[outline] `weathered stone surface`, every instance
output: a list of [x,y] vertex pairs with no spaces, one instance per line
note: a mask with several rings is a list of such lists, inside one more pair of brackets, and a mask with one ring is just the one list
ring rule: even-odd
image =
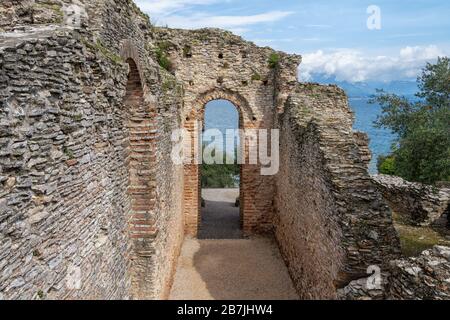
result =
[[280,118],[281,140],[281,171],[277,178],[277,189],[275,231],[282,252],[286,258],[290,271],[301,297],[308,298],[337,298],[337,289],[347,286],[351,281],[366,277],[368,266],[375,265],[386,271],[389,260],[399,256],[399,241],[392,223],[391,213],[367,172],[367,146],[363,142],[365,138],[352,133],[353,117],[344,92],[335,86],[322,86],[314,84],[299,84],[291,94],[286,103],[285,112]]
[[[177,92],[162,91],[159,66],[145,53],[144,40],[152,26],[131,1],[100,1],[1,1],[0,6],[0,28],[11,32],[0,34],[0,205],[0,292],[3,299],[107,299],[154,298],[167,296],[173,262],[183,235],[181,209],[182,180],[178,179],[182,171],[170,161],[170,128],[180,127],[178,114],[182,101]],[[133,168],[130,159],[139,152],[141,138],[131,141],[132,132],[144,124],[151,127],[152,136],[148,159],[149,167]],[[129,189],[129,182],[135,172],[147,177],[149,205],[143,212],[132,212],[134,194]],[[142,110],[130,110],[131,103],[126,97],[128,75],[134,64],[138,66],[143,102]],[[83,6],[87,13],[79,27],[68,26],[60,14],[71,2]],[[139,236],[131,237],[130,223],[139,227]],[[135,123],[132,117],[136,111],[143,120]],[[79,283],[80,287],[70,287],[71,283]],[[79,277],[72,280],[69,275]]]
[[[281,167],[276,176],[260,176],[261,165],[243,165],[240,206],[244,232],[274,232],[298,292],[302,298],[338,299],[338,289],[354,287],[367,275],[367,267],[375,265],[386,271],[390,260],[398,257],[399,242],[392,224],[391,213],[367,172],[370,155],[365,134],[352,132],[353,117],[344,94],[338,87],[297,83],[299,57],[256,46],[228,32],[212,29],[191,31],[155,28],[130,0],[47,0],[25,1],[5,0],[0,5],[0,40],[0,299],[149,299],[166,297],[184,233],[196,234],[201,206],[198,165],[176,165],[171,161],[172,130],[182,128],[192,131],[194,122],[203,119],[204,104],[215,99],[228,99],[240,110],[240,126],[246,129],[280,129]],[[158,65],[158,50],[166,54],[171,64],[166,71]],[[270,55],[276,55],[280,62],[269,65]],[[80,21],[73,13],[81,9]]]
[[384,175],[375,175],[373,177],[384,197],[388,202],[392,210],[406,218],[411,224],[415,225],[424,226],[429,225],[441,217],[447,209],[450,201],[450,188],[438,188],[417,183],[408,182],[399,177]]
[[[363,278],[350,282],[350,284],[344,288],[338,290],[338,298],[342,300],[380,300],[385,299],[385,283],[382,282],[379,287],[373,285],[373,281],[376,281],[376,279],[372,279],[368,277],[367,278]],[[381,281],[385,280],[385,278],[381,278]]]
[[391,275],[388,282],[388,288],[387,292],[390,299],[423,300],[450,300],[450,247],[436,246],[434,248],[423,252],[419,257],[398,260],[392,261],[391,271]]

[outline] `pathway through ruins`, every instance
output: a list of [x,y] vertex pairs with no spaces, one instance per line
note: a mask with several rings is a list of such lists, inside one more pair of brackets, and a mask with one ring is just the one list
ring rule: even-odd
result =
[[253,237],[249,239],[243,239],[241,233],[236,227],[236,217],[239,222],[239,209],[234,207],[237,193],[229,190],[204,190],[203,195],[206,201],[206,207],[202,215],[202,228],[199,234],[202,239],[186,239],[178,262],[176,274],[170,296],[171,300],[239,300],[298,299],[288,272],[275,241],[268,237]]

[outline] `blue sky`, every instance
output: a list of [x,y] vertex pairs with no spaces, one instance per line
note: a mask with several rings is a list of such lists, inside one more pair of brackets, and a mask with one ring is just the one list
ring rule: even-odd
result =
[[[154,23],[171,27],[192,29],[204,27],[218,27],[232,31],[261,46],[268,46],[288,52],[301,54],[304,58],[300,71],[301,80],[312,80],[319,74],[350,82],[367,81],[383,81],[415,79],[420,70],[427,61],[432,62],[436,57],[450,54],[450,0],[342,0],[338,1],[312,0],[284,0],[279,1],[259,0],[137,0],[138,5],[149,14]],[[370,15],[367,10],[370,5],[376,5],[380,10],[381,30],[369,30],[366,23]]]

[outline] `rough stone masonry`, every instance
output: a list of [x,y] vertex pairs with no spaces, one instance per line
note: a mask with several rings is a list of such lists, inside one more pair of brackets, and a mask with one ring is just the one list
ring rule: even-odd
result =
[[418,183],[414,183],[408,182],[399,177],[383,175],[376,175],[372,177],[379,187],[384,197],[389,203],[393,211],[401,215],[411,224],[421,226],[426,226],[431,224],[442,217],[450,203],[450,188],[440,188],[436,186],[429,186]]
[[353,117],[344,92],[337,87],[297,83],[297,71],[302,57],[259,47],[228,32],[212,29],[190,31],[155,27],[130,0],[3,0],[0,7],[0,299],[162,299],[167,297],[181,244],[185,235],[196,236],[200,222],[199,167],[193,164],[177,165],[171,161],[171,134],[174,129],[185,128],[192,131],[195,121],[203,119],[204,105],[213,99],[228,99],[238,108],[242,129],[280,129],[281,168],[276,176],[260,176],[260,165],[241,165],[241,221],[245,234],[274,233],[299,295],[308,299],[335,299],[339,291],[354,281],[367,277],[367,267],[377,265],[388,276],[391,260],[399,258],[399,241],[393,226],[391,212],[367,172],[369,154],[366,135],[352,131]]

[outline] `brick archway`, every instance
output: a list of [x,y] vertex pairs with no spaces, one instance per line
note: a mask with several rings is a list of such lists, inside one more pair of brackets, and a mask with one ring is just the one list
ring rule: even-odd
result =
[[134,298],[141,299],[149,299],[155,296],[153,281],[153,269],[151,263],[151,257],[154,239],[157,232],[154,225],[153,213],[156,201],[155,178],[151,172],[155,164],[155,140],[150,134],[154,129],[151,106],[145,99],[145,85],[142,80],[143,74],[137,49],[131,42],[126,40],[121,51],[122,57],[129,66],[129,70],[124,101],[126,126],[128,131],[127,160],[129,177],[128,192],[131,203],[128,232],[130,241],[131,251],[129,256],[130,260],[130,270],[132,293]]
[[[199,133],[195,133],[197,121],[204,122],[204,117],[206,105],[213,100],[227,100],[233,104],[238,112],[239,116],[239,129],[251,129],[256,128],[254,115],[246,99],[237,93],[225,90],[211,90],[199,95],[193,104],[193,106],[186,118],[184,124],[184,128],[196,139]],[[188,235],[196,237],[197,235],[201,220],[201,174],[199,165],[195,164],[186,164],[184,167],[184,199],[183,206],[185,221],[185,230]],[[244,233],[248,234],[254,229],[256,222],[254,218],[255,214],[251,201],[246,201],[248,192],[251,188],[250,184],[251,176],[255,174],[254,165],[241,164],[240,169],[240,195],[241,203],[240,207],[241,225]],[[241,147],[246,143],[241,136]],[[193,146],[191,151],[193,155]],[[244,153],[244,157],[248,156]]]

